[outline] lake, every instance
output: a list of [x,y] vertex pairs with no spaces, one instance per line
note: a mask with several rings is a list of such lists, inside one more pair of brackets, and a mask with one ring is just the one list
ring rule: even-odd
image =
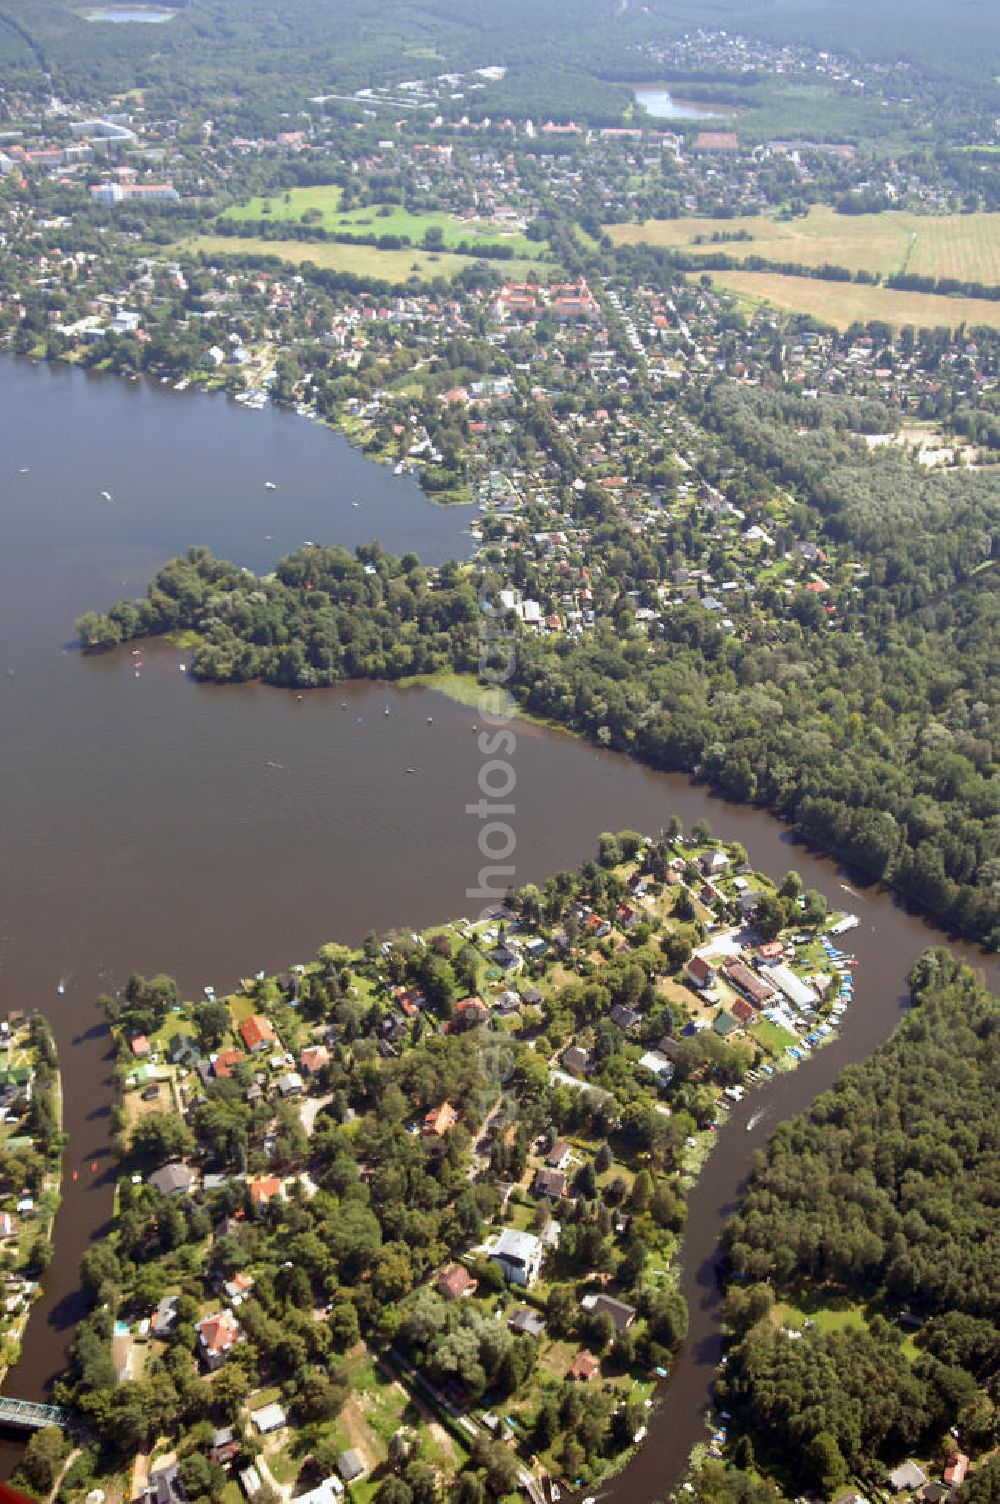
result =
[[651,117],[657,120],[690,120],[715,119],[732,112],[723,107],[690,104],[675,99],[664,84],[634,85],[633,94],[635,99]]
[[[475,712],[429,691],[363,683],[297,696],[261,686],[196,686],[178,669],[183,655],[163,642],[145,646],[139,678],[129,649],[86,659],[71,644],[75,616],[141,590],[160,562],[196,542],[260,571],[307,538],[353,545],[377,537],[396,552],[414,548],[431,563],[468,552],[470,511],[431,506],[414,482],[366,461],[337,435],[289,413],[248,413],[225,399],[0,358],[5,441],[0,479],[0,765],[5,839],[0,846],[0,992],[7,1006],[43,1009],[51,1019],[64,1072],[68,1168],[52,1260],[19,1363],[4,1385],[7,1394],[37,1398],[57,1371],[81,1309],[76,1270],[87,1240],[108,1230],[114,1177],[109,1130],[112,1058],[95,996],[119,987],[131,971],[174,973],[189,996],[209,983],[222,990],[256,969],[285,969],[329,940],[358,941],[365,932],[477,912],[478,824],[464,808],[479,797]],[[805,1107],[843,1065],[872,1051],[901,1017],[908,965],[939,934],[878,889],[845,899],[838,867],[797,847],[782,825],[758,810],[725,805],[679,776],[659,775],[563,734],[521,724],[514,758],[517,882],[536,880],[591,857],[600,831],[633,828],[656,834],[675,811],[687,826],[706,815],[717,832],[745,844],[753,863],[778,875],[793,865],[806,882],[859,912],[863,925],[850,938],[860,961],[858,997],[839,1038],[795,1073],[735,1108],[690,1202],[683,1283],[691,1310],[691,1333],[641,1451],[610,1496],[648,1504],[675,1481],[701,1425],[720,1338],[714,1250],[750,1160],[780,1117]],[[762,1123],[745,1133],[749,1114],[764,1108]]]

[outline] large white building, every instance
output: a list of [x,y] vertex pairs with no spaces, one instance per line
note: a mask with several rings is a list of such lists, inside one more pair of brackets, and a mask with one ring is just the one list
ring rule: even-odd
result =
[[499,1265],[509,1283],[529,1287],[539,1275],[545,1248],[540,1239],[533,1234],[508,1228],[497,1237],[489,1251],[489,1257]]

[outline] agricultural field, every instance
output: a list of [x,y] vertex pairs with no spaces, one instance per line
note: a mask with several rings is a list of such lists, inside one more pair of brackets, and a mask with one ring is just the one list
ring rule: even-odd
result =
[[516,255],[538,260],[546,247],[516,231],[480,221],[464,222],[445,212],[412,213],[399,206],[369,206],[344,212],[340,210],[341,190],[333,184],[292,189],[282,194],[254,197],[247,204],[228,208],[221,218],[235,222],[288,222],[290,235],[298,224],[318,226],[330,233],[407,237],[414,246],[422,246],[427,230],[440,231],[442,248],[453,249],[462,243],[510,246]]
[[[380,250],[374,247],[333,242],[307,242],[292,240],[270,240],[252,236],[194,235],[163,249],[163,254],[171,258],[196,254],[241,256],[274,256],[297,267],[308,260],[318,267],[361,277],[369,277],[400,285],[414,279],[427,282],[440,277],[449,279],[471,262],[469,257],[414,248],[399,250]],[[517,277],[525,275],[527,263],[516,259],[497,263],[505,276]]]
[[872,286],[826,281],[807,277],[753,272],[727,271],[712,274],[713,284],[749,306],[768,304],[784,311],[809,314],[842,331],[855,322],[882,321],[897,329],[909,324],[916,327],[953,329],[962,323],[1000,329],[1000,301],[897,291]]
[[[843,216],[827,206],[814,206],[807,217],[787,221],[760,217],[721,219],[692,218],[612,225],[607,230],[615,244],[649,243],[707,255],[720,252],[739,260],[754,254],[775,261],[794,261],[813,268],[827,263],[858,271],[878,272],[885,276],[905,270],[922,276],[947,277],[993,285],[1000,285],[1000,213],[925,216],[902,212]],[[752,240],[711,242],[712,233],[730,235],[747,232]]]

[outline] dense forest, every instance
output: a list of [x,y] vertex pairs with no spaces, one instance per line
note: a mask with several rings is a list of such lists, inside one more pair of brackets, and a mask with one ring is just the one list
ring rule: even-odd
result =
[[483,0],[396,0],[373,7],[365,0],[285,0],[279,9],[265,0],[172,0],[173,20],[158,26],[92,24],[67,0],[4,0],[0,8],[0,69],[9,87],[36,87],[48,76],[60,92],[85,96],[142,87],[149,99],[198,106],[228,90],[241,98],[231,103],[246,124],[275,122],[290,99],[322,90],[351,90],[399,79],[401,62],[410,75],[502,63],[510,75],[479,96],[486,112],[523,112],[612,123],[629,103],[628,81],[649,76],[648,62],[637,49],[646,42],[660,46],[689,29],[718,27],[780,42],[824,48],[863,59],[905,59],[943,78],[961,76],[968,87],[991,82],[1000,65],[1000,48],[988,7],[965,6],[944,16],[940,0],[888,0],[879,6],[795,0],[710,0],[660,0],[644,5],[617,5],[608,0],[553,0],[542,10],[528,0],[505,0],[500,6]]
[[[735,1417],[740,1457],[758,1455],[794,1486],[834,1491],[853,1473],[870,1484],[882,1481],[886,1465],[911,1452],[942,1461],[958,1434],[965,1450],[987,1450],[996,1443],[996,1402],[1000,1377],[1000,1215],[996,1193],[1000,1178],[1000,1004],[945,949],[925,953],[911,975],[915,1007],[893,1039],[870,1060],[848,1068],[806,1115],[778,1127],[726,1237],[732,1275],[727,1310],[732,1342],[717,1398]],[[850,1306],[858,1313],[855,1324],[827,1319]],[[788,1314],[799,1307],[816,1313],[804,1323]]]

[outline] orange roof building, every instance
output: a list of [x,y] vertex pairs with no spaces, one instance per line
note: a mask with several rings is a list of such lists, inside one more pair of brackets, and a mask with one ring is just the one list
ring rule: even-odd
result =
[[282,1180],[272,1176],[265,1176],[253,1180],[250,1184],[250,1192],[252,1201],[255,1208],[260,1209],[268,1205],[271,1200],[282,1197],[283,1191]]
[[441,1106],[428,1112],[425,1117],[423,1130],[425,1134],[441,1137],[448,1133],[458,1121],[458,1114],[449,1102],[444,1102]]
[[600,1370],[599,1359],[587,1349],[583,1349],[576,1356],[568,1372],[569,1379],[581,1382],[588,1382],[598,1375]]
[[234,1047],[230,1047],[219,1052],[213,1061],[213,1071],[216,1078],[225,1079],[231,1077],[233,1067],[240,1061],[246,1059],[244,1052]]
[[251,1015],[239,1025],[239,1031],[247,1049],[252,1053],[271,1047],[277,1043],[277,1037],[273,1027],[269,1020],[261,1015]]
[[304,1048],[300,1055],[300,1065],[303,1072],[308,1075],[316,1075],[330,1063],[330,1053],[325,1045],[315,1045]]

